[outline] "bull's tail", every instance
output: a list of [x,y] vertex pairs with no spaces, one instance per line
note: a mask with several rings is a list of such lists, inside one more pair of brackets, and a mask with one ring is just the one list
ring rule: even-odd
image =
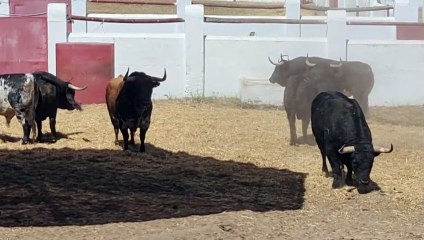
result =
[[34,76],[33,83],[33,88],[32,95],[33,93],[32,100],[32,113],[33,113],[31,117],[31,128],[33,136],[34,141],[35,140],[37,136],[35,116],[36,114],[36,110],[38,105],[39,95],[39,91],[36,79],[36,76],[32,75]]

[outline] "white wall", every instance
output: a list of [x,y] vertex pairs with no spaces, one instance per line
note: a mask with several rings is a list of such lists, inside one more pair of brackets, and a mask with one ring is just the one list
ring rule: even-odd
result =
[[153,76],[163,77],[164,68],[166,68],[168,78],[161,86],[155,89],[153,93],[153,98],[157,99],[176,98],[184,97],[185,71],[184,34],[104,34],[71,33],[69,37],[69,42],[101,42],[114,43],[115,55],[115,75],[124,74],[129,66],[130,72],[135,71],[141,71]]
[[10,13],[9,4],[9,0],[0,0],[0,17],[8,16]]
[[[245,94],[252,93],[252,88],[255,84],[246,86],[246,89],[241,88],[240,82],[242,78],[255,79],[269,79],[275,67],[268,61],[268,56],[274,61],[278,60],[281,54],[287,54],[292,58],[299,56],[304,56],[308,53],[311,56],[319,56],[326,57],[326,39],[275,38],[245,37],[207,37],[205,43],[205,96],[216,96],[239,97],[250,98]],[[264,101],[276,103],[281,103],[281,97],[277,95],[278,99],[269,99],[268,91],[262,91],[261,88],[269,88],[264,84],[257,84],[258,90],[254,95],[256,99],[268,99]],[[281,89],[282,94],[283,88],[275,84],[274,87]]]
[[362,61],[370,64],[373,70],[375,78],[375,84],[370,96],[370,105],[382,105],[386,106],[391,105],[424,104],[424,49],[424,41],[366,41],[351,41],[348,45],[348,59]]

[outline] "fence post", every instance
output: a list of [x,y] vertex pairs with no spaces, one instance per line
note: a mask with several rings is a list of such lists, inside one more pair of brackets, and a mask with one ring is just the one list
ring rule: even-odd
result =
[[185,93],[187,97],[204,96],[204,28],[204,9],[203,5],[188,5],[185,10],[186,14],[185,25],[185,30],[186,34],[185,39],[186,68],[186,80]]
[[5,16],[9,16],[10,12],[10,9],[9,0],[0,0],[0,15],[1,15],[0,17]]
[[[286,8],[286,18],[289,19],[294,19],[299,20],[300,18],[300,0],[286,0],[285,6]],[[287,31],[286,36],[291,37],[300,37],[300,24],[287,24]]]
[[67,25],[66,14],[67,16],[66,7],[66,3],[49,3],[47,9],[47,16],[48,38],[48,71],[53,74],[56,74],[56,43],[67,42]]
[[[86,11],[87,5],[87,1],[85,0],[72,0],[71,5],[72,15],[79,16],[87,16],[87,9]],[[87,32],[87,22],[85,21],[74,21],[72,25],[72,32]]]
[[346,10],[331,10],[327,12],[327,44],[328,58],[333,59],[337,59],[341,58],[346,60],[347,42],[347,26],[346,22],[347,18]]
[[[185,19],[186,17],[186,11],[185,13],[186,6],[188,6],[192,4],[192,1],[190,0],[177,0],[177,17],[180,18]],[[177,26],[177,32],[179,33],[183,33],[184,31],[184,23],[178,23]]]
[[418,22],[418,9],[419,5],[416,1],[408,0],[396,0],[395,5],[394,13],[395,21],[401,21]]

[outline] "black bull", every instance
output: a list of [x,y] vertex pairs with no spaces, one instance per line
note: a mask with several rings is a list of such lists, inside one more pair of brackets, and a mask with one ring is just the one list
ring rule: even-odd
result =
[[357,188],[360,193],[366,193],[372,190],[370,184],[370,175],[374,160],[374,157],[382,153],[388,153],[394,150],[392,144],[390,149],[384,148],[374,147],[372,141],[372,136],[364,115],[358,103],[355,99],[350,99],[340,92],[320,92],[312,102],[311,109],[311,122],[312,130],[322,156],[322,171],[328,176],[328,169],[326,163],[326,157],[329,159],[334,178],[332,188],[339,188],[343,186],[342,175],[343,164],[348,170],[345,181],[347,185],[355,185],[352,176],[353,171],[357,180]]
[[307,129],[310,119],[310,108],[312,100],[318,93],[324,91],[335,90],[351,94],[359,101],[361,106],[367,114],[368,110],[368,96],[373,86],[374,82],[373,74],[371,68],[367,64],[359,62],[338,62],[328,59],[313,57],[299,57],[292,60],[284,60],[282,56],[280,61],[276,63],[269,59],[272,64],[276,66],[269,80],[272,83],[277,83],[285,88],[283,101],[290,127],[290,145],[297,145],[297,137],[295,123],[296,117],[302,120],[302,128],[303,136],[306,140],[307,133]]
[[134,133],[137,128],[140,128],[140,152],[145,152],[145,144],[144,144],[147,131],[149,129],[151,116],[153,108],[153,105],[151,99],[154,88],[160,85],[160,82],[166,81],[166,69],[162,78],[153,77],[148,75],[143,72],[133,72],[128,77],[128,70],[123,80],[123,85],[116,100],[116,108],[115,117],[118,121],[118,124],[122,134],[124,142],[123,147],[124,151],[128,149],[128,140],[129,138],[128,129],[131,129]]
[[55,143],[57,138],[56,125],[57,109],[76,110],[82,110],[80,104],[75,101],[75,91],[80,91],[86,89],[86,87],[78,87],[68,82],[63,81],[51,73],[45,72],[35,72],[33,74],[37,82],[39,93],[38,105],[36,109],[35,119],[38,131],[37,138],[37,142],[42,142],[42,122],[48,118],[51,132],[51,141]]

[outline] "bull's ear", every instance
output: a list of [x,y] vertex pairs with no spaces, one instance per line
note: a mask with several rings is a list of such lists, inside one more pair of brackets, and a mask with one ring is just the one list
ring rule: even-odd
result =
[[129,72],[129,66],[127,70],[127,71],[124,77],[123,81],[127,81]]
[[153,82],[151,83],[153,83],[153,87],[157,87],[161,84],[159,82],[155,81]]

